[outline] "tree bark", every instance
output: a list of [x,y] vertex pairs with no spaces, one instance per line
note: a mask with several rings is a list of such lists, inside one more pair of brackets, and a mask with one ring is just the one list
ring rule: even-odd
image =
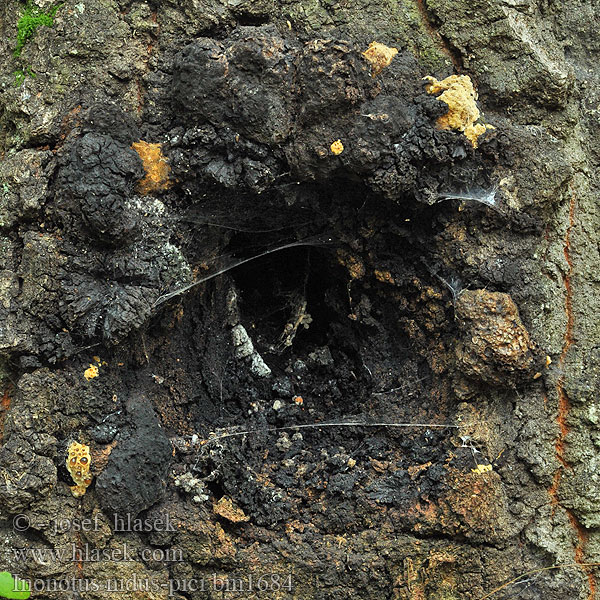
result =
[[[424,0],[369,3],[321,0],[67,0],[62,3],[9,1],[1,8],[0,193],[0,344],[3,397],[0,403],[0,532],[4,540],[1,569],[28,580],[35,597],[60,598],[377,598],[404,599],[597,598],[600,532],[599,417],[599,280],[597,8],[593,2]],[[26,43],[15,56],[18,30]],[[24,39],[26,14],[35,24]]]

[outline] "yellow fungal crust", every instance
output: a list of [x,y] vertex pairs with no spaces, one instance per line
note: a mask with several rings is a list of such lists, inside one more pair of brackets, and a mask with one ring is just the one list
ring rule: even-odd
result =
[[334,155],[338,155],[342,153],[344,149],[344,147],[340,139],[338,139],[332,143],[330,147],[331,151]]
[[476,149],[477,145],[477,139],[488,129],[493,129],[493,126],[475,122],[480,119],[480,112],[477,106],[477,94],[468,75],[452,75],[440,81],[430,75],[423,78],[429,82],[426,87],[426,91],[430,94],[439,95],[437,99],[446,103],[449,107],[447,113],[438,118],[437,124],[441,129],[462,131]]
[[483,465],[485,464],[477,464],[477,468],[470,470],[474,473],[481,474],[485,473],[490,472],[494,469],[493,468],[491,464]]
[[90,380],[99,376],[99,370],[97,366],[92,364],[90,364],[88,368],[84,371],[84,375],[85,379],[89,381]]
[[99,367],[108,365],[106,361],[102,361],[100,357],[96,356],[93,356],[94,363],[90,363],[88,368],[84,372],[84,378],[88,381],[95,378],[99,376]]
[[390,64],[392,60],[398,52],[398,49],[394,47],[389,47],[383,44],[373,41],[365,52],[362,53],[365,58],[372,66],[372,77],[376,76],[386,67]]
[[162,152],[161,143],[149,143],[141,140],[132,144],[132,148],[136,151],[141,158],[146,175],[138,184],[137,189],[140,194],[147,195],[155,193],[169,188],[171,184],[170,175],[170,167]]
[[381,282],[386,283],[394,284],[396,282],[395,281],[392,275],[389,271],[385,270],[379,270],[375,269],[374,272],[376,279]]
[[80,497],[84,495],[88,486],[92,483],[92,478],[90,471],[91,459],[89,446],[76,442],[72,442],[69,447],[66,462],[66,466],[73,480],[77,484],[70,487],[73,496]]
[[362,278],[365,274],[365,267],[363,262],[357,257],[342,249],[338,249],[337,254],[337,258],[339,263],[346,267],[351,278],[356,280]]

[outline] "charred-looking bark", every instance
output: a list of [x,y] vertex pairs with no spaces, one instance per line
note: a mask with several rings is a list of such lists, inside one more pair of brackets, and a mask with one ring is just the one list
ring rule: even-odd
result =
[[598,456],[599,328],[597,170],[598,124],[597,9],[592,2],[506,3],[499,0],[404,0],[394,3],[149,0],[67,0],[63,3],[11,0],[1,7],[0,202],[0,531],[4,540],[0,570],[20,576],[39,598],[388,598],[393,599],[596,598],[600,544]]

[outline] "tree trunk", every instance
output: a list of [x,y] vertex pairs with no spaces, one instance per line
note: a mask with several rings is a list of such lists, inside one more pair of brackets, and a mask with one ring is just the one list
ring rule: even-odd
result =
[[369,3],[322,0],[65,0],[8,1],[0,10],[2,93],[0,97],[0,344],[3,393],[0,411],[0,530],[5,543],[0,568],[28,581],[35,598],[258,598],[450,600],[596,598],[600,557],[599,276],[597,12],[593,1],[405,0]]

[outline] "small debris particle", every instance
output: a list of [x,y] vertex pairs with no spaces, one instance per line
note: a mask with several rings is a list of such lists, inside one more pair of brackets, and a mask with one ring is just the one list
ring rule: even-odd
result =
[[432,462],[430,461],[423,464],[413,465],[409,466],[407,470],[411,480],[415,480],[422,472],[427,470],[428,468],[432,466]]

